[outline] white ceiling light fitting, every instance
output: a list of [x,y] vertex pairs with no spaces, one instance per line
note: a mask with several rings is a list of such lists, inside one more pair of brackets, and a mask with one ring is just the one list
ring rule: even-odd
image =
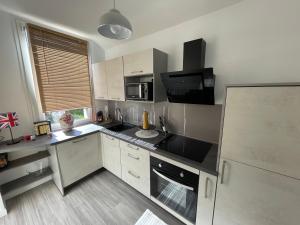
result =
[[119,40],[126,39],[130,38],[132,34],[132,27],[130,23],[127,18],[120,13],[115,7],[115,0],[114,1],[114,8],[112,9],[108,12],[102,15],[100,19],[100,25],[98,26],[98,30],[99,34],[103,36],[111,39],[115,39]]

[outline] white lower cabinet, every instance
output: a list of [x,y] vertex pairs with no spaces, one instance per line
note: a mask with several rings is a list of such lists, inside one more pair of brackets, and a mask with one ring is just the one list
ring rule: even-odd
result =
[[215,194],[217,181],[217,177],[213,175],[200,171],[199,182],[198,199],[197,210],[196,225],[212,225],[213,215],[214,210]]
[[120,178],[121,178],[121,160],[120,141],[116,138],[106,134],[102,134],[102,148],[103,164],[106,169],[114,174]]
[[58,157],[59,165],[61,172],[63,187],[65,187],[69,185],[102,167],[101,152],[100,142],[99,138],[99,134],[93,134],[83,137],[79,138],[56,145],[57,153]]
[[220,176],[218,180],[214,217],[213,225],[218,225],[279,225],[299,225],[300,217],[299,211],[300,207],[300,181],[295,179],[265,170],[222,158],[220,159]]
[[149,151],[125,142],[121,141],[120,143],[121,151],[122,176],[122,179],[127,183],[133,187],[146,196],[150,198],[150,155]]

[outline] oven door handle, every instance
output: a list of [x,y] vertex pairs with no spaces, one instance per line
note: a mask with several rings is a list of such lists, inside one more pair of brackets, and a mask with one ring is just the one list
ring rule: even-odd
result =
[[191,191],[194,191],[194,188],[180,183],[169,178],[157,171],[158,170],[153,169],[152,170],[155,174],[171,183],[178,185],[182,187]]

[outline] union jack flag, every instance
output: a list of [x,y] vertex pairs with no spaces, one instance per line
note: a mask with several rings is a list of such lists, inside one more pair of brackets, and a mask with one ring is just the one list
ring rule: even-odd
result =
[[18,122],[18,117],[16,113],[17,112],[9,112],[5,113],[0,113],[0,129],[11,127],[17,126],[19,125]]

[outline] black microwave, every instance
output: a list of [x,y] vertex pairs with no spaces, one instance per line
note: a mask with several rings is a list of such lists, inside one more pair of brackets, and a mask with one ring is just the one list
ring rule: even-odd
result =
[[153,82],[138,82],[134,83],[126,83],[126,99],[128,100],[147,101],[152,101],[153,99]]

